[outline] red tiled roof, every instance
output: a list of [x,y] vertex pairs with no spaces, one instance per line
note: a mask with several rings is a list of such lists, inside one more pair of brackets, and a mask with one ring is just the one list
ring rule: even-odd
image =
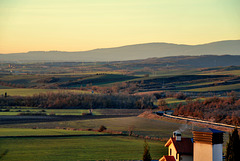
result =
[[158,161],[176,161],[174,157],[172,156],[164,156]]
[[182,154],[187,154],[192,155],[193,153],[193,144],[191,138],[181,138],[181,141],[176,141],[176,138],[171,137],[165,145],[167,148],[172,142],[173,144],[176,149],[177,153]]

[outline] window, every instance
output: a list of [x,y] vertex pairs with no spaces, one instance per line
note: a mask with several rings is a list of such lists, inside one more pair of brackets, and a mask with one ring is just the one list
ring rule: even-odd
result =
[[170,147],[170,157],[172,154],[172,149]]
[[178,154],[176,152],[176,161],[178,158]]

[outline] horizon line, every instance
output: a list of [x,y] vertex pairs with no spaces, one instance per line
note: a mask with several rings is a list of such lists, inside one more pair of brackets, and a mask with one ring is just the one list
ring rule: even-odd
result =
[[26,53],[35,52],[86,52],[91,51],[104,49],[108,49],[119,48],[124,47],[137,45],[152,44],[165,44],[182,45],[193,46],[204,45],[218,42],[231,41],[236,41],[240,40],[240,39],[228,39],[226,40],[212,41],[204,43],[196,44],[193,45],[189,44],[179,43],[163,42],[149,42],[133,44],[123,45],[112,47],[97,48],[86,50],[79,51],[75,50],[74,51],[68,50],[69,51],[61,50],[44,50],[46,51],[42,50],[35,50],[23,52],[19,52],[5,53],[0,53],[1,55],[10,54]]

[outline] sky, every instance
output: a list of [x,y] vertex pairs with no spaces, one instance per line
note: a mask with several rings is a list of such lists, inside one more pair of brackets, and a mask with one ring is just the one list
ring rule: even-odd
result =
[[34,51],[47,51],[51,50],[66,51],[84,51],[99,48],[104,48],[121,46],[135,44],[157,42],[162,42],[193,45],[225,40],[235,40],[240,39],[240,0],[0,0],[0,53],[12,53]]

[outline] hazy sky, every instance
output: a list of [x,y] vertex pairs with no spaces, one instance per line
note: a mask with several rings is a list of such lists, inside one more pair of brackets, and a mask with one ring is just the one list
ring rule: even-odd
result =
[[114,47],[118,46],[142,43],[157,42],[182,43],[185,44],[200,44],[215,41],[235,39],[240,39],[240,0],[0,0],[0,53],[23,52],[44,50],[83,51],[98,48]]

